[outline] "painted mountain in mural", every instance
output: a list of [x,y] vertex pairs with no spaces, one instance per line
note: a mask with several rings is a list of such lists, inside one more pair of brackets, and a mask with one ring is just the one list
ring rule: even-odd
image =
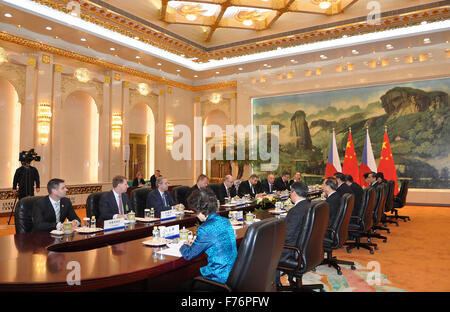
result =
[[[449,93],[450,79],[408,83],[397,86],[382,86],[325,92],[313,95],[318,99],[305,95],[283,97],[265,98],[263,103],[258,103],[258,99],[254,99],[254,125],[267,124],[280,124],[280,165],[277,171],[300,170],[316,183],[323,174],[329,149],[330,135],[333,128],[335,129],[339,153],[343,162],[345,148],[349,127],[351,127],[356,153],[359,161],[362,154],[366,126],[369,127],[375,157],[378,163],[385,126],[387,126],[399,178],[404,179],[411,179],[411,187],[428,188],[449,188],[448,169],[450,162],[450,121]],[[313,109],[307,106],[315,106]],[[290,115],[285,113],[291,111]]]

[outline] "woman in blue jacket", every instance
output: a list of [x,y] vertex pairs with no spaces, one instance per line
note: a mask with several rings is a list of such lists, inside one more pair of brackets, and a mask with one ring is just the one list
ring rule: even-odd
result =
[[[179,249],[186,261],[197,257],[204,253],[208,255],[208,264],[200,269],[201,275],[206,279],[212,280],[219,283],[225,284],[237,256],[236,239],[233,229],[229,220],[217,214],[218,207],[217,203],[217,199],[212,189],[195,191],[189,196],[187,201],[189,208],[195,211],[199,220],[203,222],[197,229],[196,237],[188,242]],[[197,287],[204,289],[207,285],[201,285]]]

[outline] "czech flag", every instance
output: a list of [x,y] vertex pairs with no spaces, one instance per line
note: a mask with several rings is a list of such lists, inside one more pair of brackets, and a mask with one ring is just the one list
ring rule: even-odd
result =
[[386,180],[392,180],[395,182],[394,195],[398,195],[398,186],[396,170],[394,161],[387,132],[387,128],[385,131],[380,158],[380,160],[378,168],[378,172],[382,172]]
[[338,153],[334,129],[333,130],[331,141],[330,152],[329,151],[327,166],[326,164],[325,178],[332,177],[333,177],[334,173],[338,172],[342,172],[341,165]]
[[366,136],[364,148],[360,167],[359,171],[360,175],[360,185],[363,186],[367,186],[369,185],[365,182],[364,175],[365,173],[372,172],[377,172],[377,168],[373,152],[369,134],[368,129],[366,131]]
[[353,178],[354,182],[360,184],[359,179],[359,171],[357,159],[351,133],[351,129],[349,129],[349,134],[346,146],[345,159],[344,157],[343,169],[342,173],[344,174],[351,175]]

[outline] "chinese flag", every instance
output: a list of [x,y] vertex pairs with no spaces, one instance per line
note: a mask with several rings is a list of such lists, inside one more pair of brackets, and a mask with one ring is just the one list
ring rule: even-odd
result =
[[398,186],[396,170],[392,152],[391,149],[387,132],[387,129],[385,131],[380,159],[377,171],[383,173],[386,180],[392,180],[395,182],[394,193],[396,196],[398,193]]
[[351,132],[351,130],[349,130],[349,134],[346,146],[345,159],[344,157],[343,169],[342,173],[350,175],[353,177],[354,182],[360,184],[359,177],[359,171],[358,164],[355,151],[352,137]]

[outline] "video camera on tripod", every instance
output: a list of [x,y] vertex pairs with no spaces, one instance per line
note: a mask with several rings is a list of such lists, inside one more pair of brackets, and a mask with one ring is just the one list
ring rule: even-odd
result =
[[20,152],[19,157],[19,161],[21,162],[30,163],[33,161],[37,161],[38,163],[41,159],[41,157],[36,153],[34,149],[30,149],[29,151],[24,151]]

